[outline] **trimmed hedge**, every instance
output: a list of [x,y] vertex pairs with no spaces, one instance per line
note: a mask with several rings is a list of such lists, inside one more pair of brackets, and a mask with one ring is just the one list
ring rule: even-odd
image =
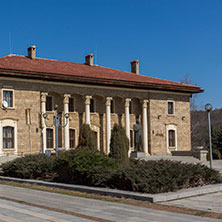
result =
[[52,167],[52,163],[54,159],[53,155],[51,157],[41,154],[38,155],[30,155],[23,157],[15,158],[17,159],[2,164],[3,175],[5,176],[16,177],[26,179],[36,179],[40,177],[45,179],[53,173]]
[[59,157],[48,157],[44,155],[36,155],[19,158],[2,165],[3,171],[3,175],[14,177],[35,179],[38,178],[46,180],[46,175],[48,175],[47,180],[66,183],[113,188],[118,189],[146,193],[159,193],[173,191],[181,189],[200,186],[209,184],[222,183],[222,178],[219,172],[203,165],[197,164],[181,163],[181,162],[166,160],[149,161],[139,160],[130,160],[122,163],[99,152],[94,150],[79,149],[59,153]]

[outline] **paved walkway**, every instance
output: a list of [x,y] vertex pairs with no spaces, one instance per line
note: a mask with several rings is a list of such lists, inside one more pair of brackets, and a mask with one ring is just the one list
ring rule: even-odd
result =
[[[129,205],[117,203],[98,200],[84,198],[46,192],[4,185],[0,185],[0,221],[11,221],[15,222],[26,221],[77,221],[92,221],[109,222],[113,221],[124,222],[145,222],[149,221],[156,222],[203,222],[217,222],[222,220],[206,218],[170,212],[157,210]],[[19,201],[25,201],[22,203],[14,202],[12,199]],[[32,204],[32,206],[27,205],[27,203]],[[8,198],[8,200],[4,199]]]
[[176,206],[185,208],[189,208],[193,209],[206,211],[211,212],[222,213],[222,192],[217,192],[219,193],[215,193],[198,196],[186,198],[178,200],[170,201],[161,204],[163,204],[172,206]]

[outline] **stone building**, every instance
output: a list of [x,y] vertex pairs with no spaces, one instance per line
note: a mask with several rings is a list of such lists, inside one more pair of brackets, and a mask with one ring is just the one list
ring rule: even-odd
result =
[[86,55],[84,64],[37,58],[35,45],[28,48],[28,49],[28,56],[10,55],[0,58],[0,82],[1,92],[0,127],[0,155],[19,155],[44,152],[48,150],[54,151],[55,145],[55,129],[53,125],[53,119],[55,112],[55,104],[59,105],[58,110],[61,116],[61,125],[65,122],[65,117],[68,113],[68,122],[66,126],[59,129],[59,148],[72,149],[78,145],[78,137],[81,124],[86,123],[90,125],[97,138],[97,146],[99,150],[109,153],[109,147],[112,127],[115,123],[122,124],[130,141],[130,151],[134,150],[133,126],[138,118],[143,128],[143,149],[146,155],[165,154],[177,150],[190,150],[191,146],[190,129],[190,98],[193,93],[204,92],[200,87],[150,77],[139,74],[139,60],[131,61],[131,73],[103,67],[93,64],[93,54]]

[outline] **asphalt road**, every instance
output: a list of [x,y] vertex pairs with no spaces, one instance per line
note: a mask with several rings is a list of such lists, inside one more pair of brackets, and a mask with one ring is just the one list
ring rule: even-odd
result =
[[145,222],[149,221],[156,222],[200,222],[205,221],[209,222],[214,221],[222,221],[222,220],[213,219],[194,216],[163,211],[123,204],[91,199],[60,194],[41,191],[33,190],[25,188],[16,187],[5,185],[0,185],[0,221],[20,222],[44,221],[59,221],[63,222],[68,221],[78,222],[85,221],[90,221],[109,222],[113,221],[124,222]]

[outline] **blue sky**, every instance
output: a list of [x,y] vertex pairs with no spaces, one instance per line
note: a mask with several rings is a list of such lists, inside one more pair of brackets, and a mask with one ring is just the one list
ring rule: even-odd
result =
[[96,64],[123,70],[130,71],[130,60],[140,59],[140,73],[156,77],[177,81],[181,81],[188,72],[192,83],[205,89],[205,93],[198,96],[196,101],[200,108],[206,103],[212,103],[214,108],[222,108],[222,103],[220,98],[222,94],[222,0],[216,0],[102,0],[87,0],[79,1],[71,0],[53,1],[49,0],[41,1],[10,0],[0,2],[0,57],[10,53],[9,40],[9,33],[11,33],[12,53],[26,55],[26,48],[33,44],[37,44],[37,56],[42,57],[83,63],[85,55],[92,52],[96,55]]

